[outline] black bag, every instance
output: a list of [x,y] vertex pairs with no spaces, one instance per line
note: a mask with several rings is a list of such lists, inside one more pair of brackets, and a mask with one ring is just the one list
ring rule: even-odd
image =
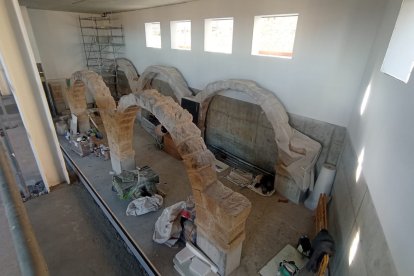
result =
[[312,248],[310,240],[306,235],[304,235],[299,238],[297,246],[297,250],[304,256],[308,257],[311,256],[312,252]]

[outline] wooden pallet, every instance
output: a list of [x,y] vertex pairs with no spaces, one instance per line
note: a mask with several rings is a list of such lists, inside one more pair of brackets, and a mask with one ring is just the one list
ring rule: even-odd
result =
[[[316,228],[316,235],[323,229],[328,229],[328,225],[327,206],[328,196],[325,194],[321,194],[318,203],[316,210],[315,222]],[[320,276],[324,276],[327,269],[329,261],[329,255],[325,254],[321,262],[317,275]]]

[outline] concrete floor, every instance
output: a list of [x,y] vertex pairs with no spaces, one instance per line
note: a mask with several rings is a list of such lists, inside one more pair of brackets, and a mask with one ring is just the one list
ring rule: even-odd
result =
[[[117,233],[107,220],[86,189],[80,184],[61,184],[49,194],[29,200],[25,205],[35,233],[49,268],[50,275],[145,275],[137,261],[127,250]],[[18,113],[14,112],[9,116],[0,116],[0,119],[10,127],[7,131],[15,155],[23,174],[26,184],[34,184],[41,179],[26,133]],[[0,274],[9,276],[20,275],[17,259],[3,205],[0,199]],[[9,97],[6,101],[8,105],[15,106],[13,99]]]
[[[140,266],[133,255],[129,254],[123,243],[100,209],[93,201],[86,189],[80,184],[62,184],[51,193],[28,201],[25,205],[36,236],[47,263],[51,275],[123,275],[127,276],[136,275],[145,275]],[[0,264],[1,270],[0,275],[20,275],[15,252],[2,205],[0,205]]]
[[12,238],[9,228],[8,222],[6,217],[4,208],[3,206],[1,196],[0,199],[0,245],[1,243],[0,250],[0,269],[1,267],[0,275],[20,275],[20,273],[16,257],[16,252],[13,245]]
[[[252,203],[252,211],[247,221],[246,230],[246,239],[243,246],[241,265],[232,275],[257,275],[259,270],[283,248],[288,243],[295,245],[299,237],[303,234],[313,235],[313,224],[312,213],[301,205],[278,202],[280,197],[276,194],[271,197],[262,197],[247,189],[240,188],[222,178],[226,174],[224,172],[220,174],[223,183],[234,190],[244,194]],[[60,137],[61,144],[85,176],[110,208],[122,225],[128,232],[135,242],[162,275],[176,275],[172,262],[173,257],[180,249],[157,244],[152,241],[153,228],[156,220],[160,215],[162,210],[137,217],[128,217],[124,214],[129,201],[120,200],[111,189],[110,161],[105,161],[91,155],[82,158],[70,150],[68,142],[64,138]],[[182,162],[175,159],[157,148],[153,139],[140,126],[136,125],[135,130],[135,139],[134,143],[136,154],[136,162],[138,166],[150,165],[160,176],[160,189],[166,193],[164,207],[169,206],[181,200],[185,200],[191,192],[190,185]]]
[[26,207],[36,235],[48,265],[51,275],[143,275],[139,265],[135,258],[129,254],[117,234],[99,208],[94,202],[85,188],[80,184],[62,184],[51,193],[26,202]]

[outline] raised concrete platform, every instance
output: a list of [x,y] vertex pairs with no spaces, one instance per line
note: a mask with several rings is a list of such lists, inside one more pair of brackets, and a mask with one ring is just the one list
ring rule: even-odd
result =
[[[160,245],[152,241],[152,236],[155,222],[164,208],[187,198],[191,191],[190,184],[183,163],[157,148],[154,139],[142,129],[139,125],[135,124],[134,135],[134,149],[136,153],[136,165],[141,166],[148,165],[160,175],[160,189],[167,194],[163,208],[155,212],[138,217],[126,217],[125,212],[129,201],[120,200],[111,189],[111,162],[100,159],[91,155],[82,158],[70,149],[68,142],[61,136],[60,141],[62,147],[69,157],[110,211],[110,215],[119,223],[120,231],[124,231],[124,235],[130,238],[134,247],[139,249],[144,255],[143,259],[153,266],[155,271],[163,275],[176,275],[173,265],[173,257],[182,248],[170,248],[164,245]],[[252,203],[252,211],[247,220],[246,229],[246,239],[243,244],[241,264],[231,275],[256,275],[261,268],[279,251],[287,244],[296,244],[298,238],[303,234],[309,234],[313,229],[312,213],[302,206],[291,203],[278,202],[279,196],[265,197],[260,196],[248,189],[242,189],[224,179],[225,171],[219,175],[222,183],[247,197]]]

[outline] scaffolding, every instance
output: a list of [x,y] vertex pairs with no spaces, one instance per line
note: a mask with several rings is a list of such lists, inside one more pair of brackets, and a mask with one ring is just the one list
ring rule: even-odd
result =
[[100,17],[79,17],[79,21],[86,60],[88,70],[94,71],[101,75],[107,85],[112,87],[116,90],[118,80],[117,71],[117,59],[122,53],[121,51],[124,45],[124,34],[122,25],[115,25],[112,20],[110,14],[104,14]]

